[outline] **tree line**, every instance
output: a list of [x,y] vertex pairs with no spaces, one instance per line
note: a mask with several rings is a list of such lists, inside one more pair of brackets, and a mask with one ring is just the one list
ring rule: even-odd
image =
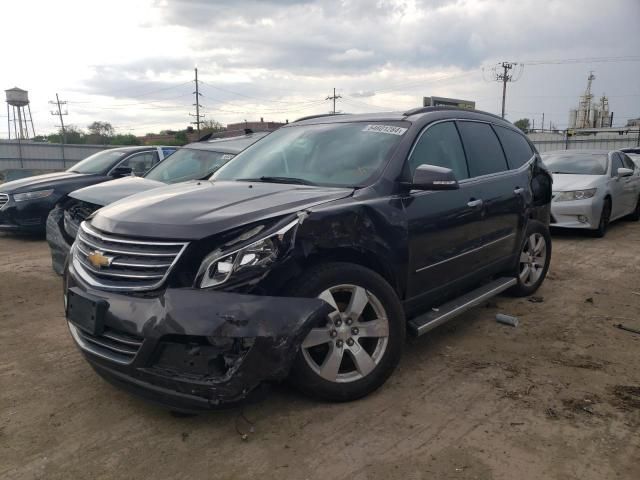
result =
[[[74,125],[66,125],[64,135],[61,128],[55,133],[37,136],[32,140],[52,143],[111,145],[140,145],[144,143],[143,139],[130,133],[117,133],[111,123],[104,121],[94,121],[84,130]],[[189,142],[189,135],[194,132],[194,128],[190,126],[181,130],[162,130],[158,133],[147,133],[147,136],[160,135],[166,138],[151,141],[147,143],[154,144],[182,146]],[[224,126],[215,120],[208,120],[200,123],[200,136],[213,132],[225,131]]]

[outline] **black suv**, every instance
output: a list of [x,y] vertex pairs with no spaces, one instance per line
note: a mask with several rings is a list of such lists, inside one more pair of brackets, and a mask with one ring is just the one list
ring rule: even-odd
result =
[[327,400],[344,401],[363,397],[384,383],[399,361],[407,329],[419,335],[506,289],[519,296],[533,293],[543,281],[550,263],[551,243],[548,231],[552,179],[528,139],[509,123],[488,113],[431,106],[402,113],[311,117],[289,124],[244,151],[218,171],[212,180],[164,187],[108,205],[81,225],[65,277],[65,302],[70,333],[96,372],[115,384],[177,410],[196,410],[245,399],[258,385],[287,378],[302,391]]

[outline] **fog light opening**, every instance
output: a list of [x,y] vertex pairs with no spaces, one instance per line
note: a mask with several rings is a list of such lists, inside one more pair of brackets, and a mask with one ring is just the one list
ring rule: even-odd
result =
[[587,217],[583,215],[579,215],[578,217],[578,221],[581,223],[585,224],[589,222],[588,217]]

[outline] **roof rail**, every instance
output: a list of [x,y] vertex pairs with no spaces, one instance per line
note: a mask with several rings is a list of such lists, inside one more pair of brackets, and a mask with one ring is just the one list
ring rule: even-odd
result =
[[345,115],[345,113],[330,113],[326,114],[319,114],[302,117],[297,119],[290,123],[294,123],[312,119],[326,117],[342,115]]
[[469,109],[453,106],[435,106],[419,107],[412,109],[408,110],[402,114],[405,116],[409,116],[417,114],[438,111],[449,110],[469,112],[479,113],[491,116],[499,119],[504,120],[501,116],[488,112],[475,109]]

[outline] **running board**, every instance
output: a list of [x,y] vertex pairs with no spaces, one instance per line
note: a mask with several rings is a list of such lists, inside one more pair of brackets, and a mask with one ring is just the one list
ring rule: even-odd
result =
[[439,307],[412,319],[408,323],[410,330],[418,336],[424,334],[440,325],[470,309],[517,284],[516,278],[510,277],[501,277],[475,290],[469,292]]

